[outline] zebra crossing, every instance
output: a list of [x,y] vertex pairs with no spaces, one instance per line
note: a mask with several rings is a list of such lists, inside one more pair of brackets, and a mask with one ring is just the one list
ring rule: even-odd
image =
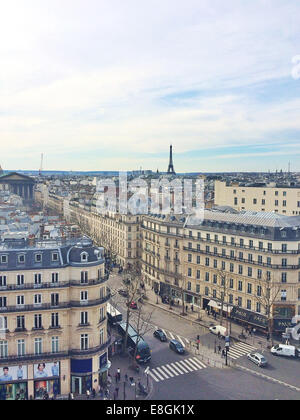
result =
[[173,378],[177,376],[190,373],[201,370],[208,367],[196,357],[191,358],[182,360],[170,363],[157,367],[153,368],[149,370],[149,374],[154,381],[158,382]]
[[227,356],[234,360],[238,359],[252,352],[257,350],[256,348],[252,346],[245,343],[239,342],[230,347],[230,349]]

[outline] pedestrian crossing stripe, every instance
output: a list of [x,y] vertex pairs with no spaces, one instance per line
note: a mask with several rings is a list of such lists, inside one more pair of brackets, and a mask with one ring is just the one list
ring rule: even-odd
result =
[[239,342],[240,343],[238,343],[231,347],[228,353],[228,357],[229,357],[234,360],[246,355],[252,351],[256,350],[256,348],[248,344]]
[[163,381],[181,375],[191,373],[207,368],[205,364],[195,357],[193,358],[186,359],[179,361],[173,362],[162,366],[153,368],[149,370],[149,374],[154,381],[157,382]]

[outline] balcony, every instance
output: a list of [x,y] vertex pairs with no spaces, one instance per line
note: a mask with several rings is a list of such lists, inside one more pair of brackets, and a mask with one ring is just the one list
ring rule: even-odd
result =
[[[51,310],[76,308],[84,306],[95,306],[100,305],[106,302],[110,299],[111,296],[109,292],[105,297],[94,300],[89,301],[85,301],[85,303],[78,301],[63,302],[56,305],[55,306],[49,303],[45,303],[40,306],[37,310]],[[36,311],[37,309],[35,305],[24,305],[20,306],[9,306],[0,308],[0,314],[2,313],[21,312],[25,312]]]
[[101,345],[98,346],[93,348],[89,348],[85,350],[79,349],[74,349],[69,351],[70,356],[80,356],[89,355],[100,352],[108,347],[111,341],[111,337],[109,337],[107,341]]

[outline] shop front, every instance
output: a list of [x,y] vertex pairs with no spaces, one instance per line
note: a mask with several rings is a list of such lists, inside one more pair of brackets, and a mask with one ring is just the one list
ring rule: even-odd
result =
[[268,321],[267,317],[258,313],[252,312],[248,310],[237,307],[233,307],[232,311],[231,312],[231,316],[232,318],[246,326],[257,327],[263,331],[266,331],[268,327]]
[[108,359],[108,355],[106,351],[105,353],[100,356],[99,359],[99,383],[102,387],[103,386],[107,383],[108,370],[109,370],[111,366],[111,362]]
[[87,390],[92,390],[92,381],[93,363],[92,359],[81,359],[83,360],[75,359],[71,359],[71,393],[79,395],[85,394]]
[[43,399],[46,393],[50,398],[55,397],[60,394],[60,362],[46,363],[42,362],[34,365],[34,395],[35,399]]
[[28,400],[28,385],[27,366],[18,365],[20,366],[5,366],[1,368],[0,373],[0,400]]

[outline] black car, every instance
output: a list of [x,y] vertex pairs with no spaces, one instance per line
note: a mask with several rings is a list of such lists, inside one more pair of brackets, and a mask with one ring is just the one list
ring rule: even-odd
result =
[[158,329],[159,330],[154,331],[153,335],[154,337],[159,339],[162,342],[166,342],[167,340],[167,338],[165,334],[162,330]]
[[169,344],[170,349],[174,351],[179,354],[183,354],[185,353],[185,349],[181,343],[179,341],[175,340],[171,340]]
[[119,289],[118,292],[121,296],[126,297],[128,297],[128,293],[127,290]]

